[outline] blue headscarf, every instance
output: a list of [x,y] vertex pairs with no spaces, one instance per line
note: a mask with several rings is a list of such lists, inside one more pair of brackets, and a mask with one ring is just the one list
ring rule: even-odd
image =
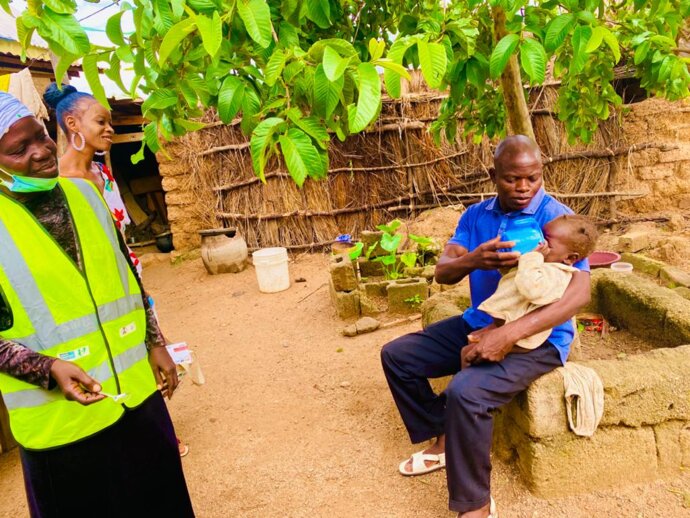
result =
[[34,115],[26,106],[13,96],[5,92],[0,92],[0,138],[5,135],[13,124],[22,118]]

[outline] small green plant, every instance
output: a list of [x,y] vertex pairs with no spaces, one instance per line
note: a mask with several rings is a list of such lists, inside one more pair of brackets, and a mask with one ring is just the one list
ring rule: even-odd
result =
[[412,234],[408,234],[409,239],[416,243],[417,243],[417,250],[418,262],[420,266],[424,267],[430,264],[430,259],[436,256],[440,250],[440,247],[438,243],[435,239],[429,237],[419,236]]
[[414,252],[409,252],[403,253],[398,259],[397,252],[402,242],[402,234],[396,233],[402,224],[399,219],[395,219],[387,225],[378,225],[377,229],[384,232],[379,242],[380,245],[388,254],[372,260],[383,264],[385,278],[393,280],[398,279],[403,275],[401,270],[403,266],[410,268],[415,266],[417,261],[417,254]]
[[412,297],[411,297],[404,299],[404,301],[414,307],[418,306],[423,302],[421,296],[418,294],[416,294]]

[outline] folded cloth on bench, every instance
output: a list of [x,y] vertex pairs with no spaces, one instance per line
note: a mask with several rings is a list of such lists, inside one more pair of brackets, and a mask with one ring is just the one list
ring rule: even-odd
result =
[[568,423],[570,428],[578,436],[592,436],[603,416],[604,404],[604,395],[603,384],[599,376],[593,369],[571,362],[567,362],[564,367],[558,369],[563,376]]

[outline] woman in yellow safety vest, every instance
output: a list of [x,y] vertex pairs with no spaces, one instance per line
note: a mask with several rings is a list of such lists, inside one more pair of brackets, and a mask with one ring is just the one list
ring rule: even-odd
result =
[[175,368],[120,235],[101,196],[91,183],[76,179],[59,179],[55,145],[26,107],[9,94],[0,94],[0,390],[9,412],[11,428],[20,449],[30,513],[33,517],[58,516],[193,516],[172,424],[162,397],[171,397],[178,383]]

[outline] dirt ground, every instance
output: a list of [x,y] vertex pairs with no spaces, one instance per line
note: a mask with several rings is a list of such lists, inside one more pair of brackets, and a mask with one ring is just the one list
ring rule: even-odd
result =
[[[397,473],[397,464],[418,448],[411,446],[396,412],[380,368],[379,353],[382,344],[402,334],[419,329],[419,322],[347,339],[339,335],[343,323],[336,319],[326,289],[326,258],[322,255],[303,255],[290,265],[292,279],[303,276],[308,282],[293,284],[289,290],[278,294],[260,294],[252,266],[242,273],[208,276],[199,259],[176,266],[161,262],[145,268],[144,279],[156,302],[162,326],[172,340],[187,340],[198,354],[208,382],[199,388],[186,379],[170,405],[178,434],[190,445],[190,454],[182,460],[198,517],[450,517],[443,471],[416,478],[404,478]],[[690,516],[690,477],[688,472],[675,479],[547,501],[530,495],[512,466],[495,461],[492,489],[502,518],[679,517]],[[0,457],[0,516],[12,517],[27,515],[17,449]]]

